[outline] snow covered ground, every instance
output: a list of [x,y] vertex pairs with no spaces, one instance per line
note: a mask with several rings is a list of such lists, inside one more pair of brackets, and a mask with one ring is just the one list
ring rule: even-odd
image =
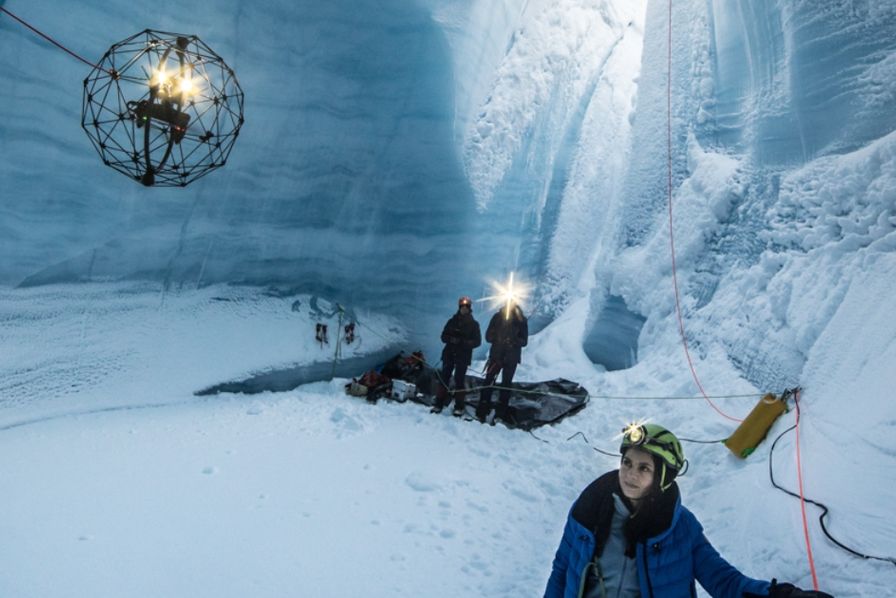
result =
[[[257,370],[328,358],[314,342],[309,297],[275,297],[235,286],[165,293],[144,284],[107,284],[4,291],[2,297],[0,459],[0,595],[5,596],[536,596],[541,594],[570,503],[593,477],[616,466],[616,458],[597,453],[587,444],[614,453],[621,426],[645,416],[692,440],[719,440],[737,425],[719,416],[702,398],[659,401],[600,397],[676,395],[690,383],[671,325],[670,343],[654,345],[636,368],[607,374],[561,343],[564,322],[531,339],[518,379],[531,380],[564,375],[583,382],[594,396],[581,414],[531,434],[430,414],[423,405],[382,401],[375,405],[343,394],[343,379],[310,384],[290,392],[196,397],[191,392],[218,381],[237,379]],[[893,555],[896,532],[891,518],[894,440],[886,435],[896,424],[891,406],[884,421],[872,422],[858,407],[860,399],[806,392],[801,444],[807,494],[831,506],[830,528],[840,539],[862,550]],[[681,479],[684,500],[704,522],[710,538],[726,557],[753,576],[782,578],[810,587],[798,502],[771,488],[767,477],[768,441],[746,461],[736,460],[722,445],[685,443],[692,470]],[[855,559],[824,540],[810,507],[810,532],[821,583],[839,596],[885,596],[896,579],[892,565]],[[387,318],[363,314],[362,353],[402,339],[399,326]],[[701,360],[697,366],[706,379],[736,395],[756,392],[726,366]],[[780,441],[775,460],[777,481],[795,489],[793,433]],[[841,379],[855,373],[857,396],[882,390],[860,384],[870,364],[838,361]],[[724,411],[743,418],[756,401],[754,397],[715,400]],[[876,343],[873,318],[859,330],[867,342]],[[790,412],[772,428],[775,436],[795,421]],[[819,380],[832,365],[824,355],[817,361]],[[859,323],[844,319],[843,331]]]

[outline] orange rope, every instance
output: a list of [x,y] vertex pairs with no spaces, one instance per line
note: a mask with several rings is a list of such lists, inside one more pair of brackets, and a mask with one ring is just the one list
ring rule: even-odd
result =
[[800,423],[799,388],[795,392],[794,397],[796,408],[796,450],[797,472],[799,493],[803,526],[808,558],[814,588],[817,592],[819,587],[812,549],[809,534],[806,511],[806,501],[803,488],[803,483],[801,469],[801,459],[799,435]]
[[702,396],[714,410],[727,419],[737,422],[744,421],[725,413],[714,404],[705,391],[698,376],[689,351],[682,315],[678,282],[674,241],[672,202],[672,132],[671,122],[672,46],[672,0],[668,1],[668,42],[667,75],[667,179],[668,201],[670,246],[675,305],[680,334],[689,368],[693,378]]

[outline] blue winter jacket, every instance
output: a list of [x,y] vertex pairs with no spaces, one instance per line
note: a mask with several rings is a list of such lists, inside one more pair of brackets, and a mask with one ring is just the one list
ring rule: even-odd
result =
[[[671,526],[664,532],[636,546],[636,561],[642,598],[692,598],[696,596],[695,579],[713,598],[742,598],[744,592],[750,592],[760,596],[768,596],[770,583],[746,577],[721,557],[703,534],[703,528],[694,515],[677,500]],[[582,574],[595,552],[595,535],[573,518],[571,508],[560,545],[553,562],[553,568],[545,593],[545,598],[578,598]]]

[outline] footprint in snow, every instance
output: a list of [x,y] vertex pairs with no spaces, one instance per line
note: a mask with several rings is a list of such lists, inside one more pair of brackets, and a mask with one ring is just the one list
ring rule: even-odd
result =
[[491,575],[487,562],[481,556],[473,554],[471,560],[461,567],[461,570],[468,573],[473,572],[477,572],[486,575]]
[[533,503],[538,501],[538,497],[530,493],[515,485],[505,483],[504,485],[505,489],[513,495],[522,500]]
[[351,431],[358,431],[362,429],[362,425],[355,418],[348,414],[340,408],[336,408],[330,415],[330,421],[341,426],[344,430]]
[[468,507],[480,512],[481,513],[487,513],[489,510],[487,505],[469,500],[465,503]]
[[420,492],[431,492],[439,490],[440,488],[439,484],[423,472],[417,471],[412,473],[405,479],[405,483],[413,490]]

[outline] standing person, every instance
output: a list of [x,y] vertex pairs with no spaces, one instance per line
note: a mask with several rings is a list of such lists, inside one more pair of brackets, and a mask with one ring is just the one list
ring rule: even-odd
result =
[[471,362],[473,348],[481,346],[481,334],[479,325],[472,315],[472,299],[463,295],[458,301],[458,311],[446,322],[441,335],[441,340],[445,345],[441,358],[443,364],[437,389],[435,404],[430,411],[439,414],[450,401],[448,386],[453,370],[455,383],[454,397],[455,403],[453,415],[460,416],[464,413],[466,391],[465,386],[466,371]]
[[484,423],[492,408],[491,401],[493,386],[499,372],[502,373],[498,403],[492,425],[499,419],[507,421],[512,380],[517,367],[521,360],[521,349],[528,344],[528,323],[519,304],[512,302],[493,315],[486,331],[486,340],[492,344],[486,368],[486,377],[477,407],[476,414],[479,421]]
[[681,504],[680,494],[675,478],[687,465],[679,440],[669,431],[656,423],[626,427],[620,449],[622,456],[620,469],[606,473],[587,486],[571,508],[544,596],[548,598],[596,597],[655,598],[685,598],[696,596],[696,581],[714,598],[833,598],[824,592],[803,591],[788,583],[779,584],[747,577],[722,558],[705,536],[701,525],[693,514]]

